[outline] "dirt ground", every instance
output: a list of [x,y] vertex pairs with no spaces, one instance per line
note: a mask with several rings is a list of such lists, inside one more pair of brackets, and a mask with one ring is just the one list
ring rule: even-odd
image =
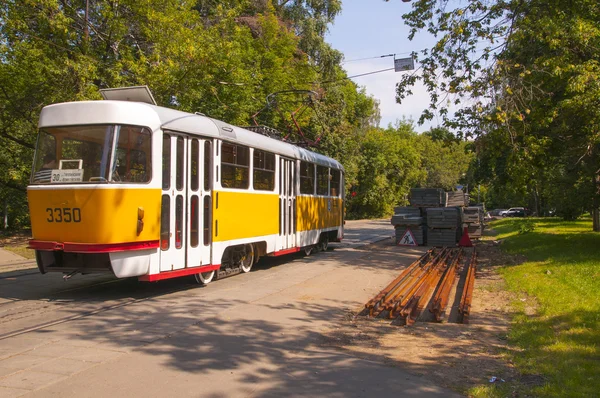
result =
[[[520,263],[525,259],[504,254],[500,249],[501,243],[490,240],[476,243],[478,265],[469,324],[458,323],[457,308],[460,298],[460,291],[456,294],[456,286],[462,285],[460,280],[451,291],[451,298],[443,323],[433,323],[431,314],[426,308],[414,326],[397,326],[390,319],[371,318],[361,315],[362,307],[347,313],[342,321],[332,326],[323,336],[321,345],[338,349],[352,355],[377,362],[383,362],[390,366],[397,366],[416,375],[422,375],[442,386],[467,394],[470,388],[490,384],[489,380],[494,376],[498,379],[497,383],[507,383],[507,387],[525,382],[507,359],[506,352],[510,349],[507,344],[507,335],[510,323],[510,300],[517,299],[505,291],[503,279],[495,272],[499,266]],[[394,245],[391,238],[366,247],[368,253],[362,260],[374,263],[393,263],[395,254],[400,254],[408,249]],[[31,235],[25,232],[11,237],[0,236],[0,247],[26,245]],[[398,274],[405,267],[398,266]]]
[[[505,356],[508,347],[506,343],[510,319],[510,307],[511,295],[505,291],[503,279],[495,271],[500,265],[517,263],[523,260],[501,253],[498,241],[476,242],[478,265],[469,324],[458,323],[457,308],[460,301],[460,292],[456,295],[454,287],[446,313],[445,321],[441,323],[431,322],[432,316],[426,308],[414,326],[395,326],[389,319],[369,318],[361,314],[363,308],[358,308],[352,313],[348,313],[343,322],[326,333],[323,344],[334,347],[355,355],[376,361],[383,361],[391,366],[398,366],[414,374],[423,375],[445,387],[467,394],[470,388],[489,384],[492,377],[496,376],[499,383],[516,383],[520,378]],[[372,261],[390,261],[390,254],[402,252],[405,248],[395,246],[391,240],[386,240],[370,247],[372,254],[368,257]]]

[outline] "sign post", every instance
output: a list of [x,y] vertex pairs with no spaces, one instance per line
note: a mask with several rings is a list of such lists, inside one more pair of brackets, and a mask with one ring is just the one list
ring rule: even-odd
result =
[[414,70],[414,60],[411,56],[407,58],[402,58],[394,59],[394,66],[395,72],[398,72],[410,70]]

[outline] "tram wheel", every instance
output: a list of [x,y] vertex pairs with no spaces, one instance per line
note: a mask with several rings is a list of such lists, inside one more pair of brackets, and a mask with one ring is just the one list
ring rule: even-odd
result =
[[211,282],[214,277],[215,273],[215,271],[209,271],[211,272],[199,273],[194,275],[196,282],[201,285],[206,285]]
[[254,249],[252,245],[253,244],[245,244],[243,247],[243,255],[241,259],[240,260],[240,265],[242,272],[246,273],[250,271],[254,262]]
[[328,239],[327,237],[323,237],[321,241],[319,243],[319,250],[322,251],[327,251],[328,245]]
[[311,245],[304,248],[304,252],[306,256],[309,256],[314,252],[315,248],[315,247]]

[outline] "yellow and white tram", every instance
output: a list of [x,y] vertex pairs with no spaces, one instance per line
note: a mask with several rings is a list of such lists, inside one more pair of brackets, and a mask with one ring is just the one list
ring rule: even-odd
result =
[[[33,238],[28,246],[35,250],[39,270],[43,273],[56,271],[71,275],[78,273],[111,272],[118,278],[137,277],[145,282],[194,274],[199,283],[209,283],[214,276],[248,271],[261,255],[279,255],[325,247],[329,241],[339,241],[343,236],[344,179],[343,167],[334,159],[198,114],[192,114],[156,106],[150,94],[139,96],[140,87],[104,92],[106,100],[63,103],[46,106],[40,114],[39,132],[31,181],[28,193]],[[138,101],[109,99],[129,97]]]

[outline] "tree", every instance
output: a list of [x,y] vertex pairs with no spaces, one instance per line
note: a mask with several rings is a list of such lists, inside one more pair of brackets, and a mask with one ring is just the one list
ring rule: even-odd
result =
[[[596,184],[599,172],[600,126],[600,61],[600,5],[595,0],[551,1],[494,0],[489,2],[471,0],[454,8],[444,1],[419,0],[413,4],[413,10],[403,17],[411,29],[410,39],[420,30],[426,30],[438,38],[436,45],[416,55],[421,61],[421,74],[406,75],[398,86],[397,100],[402,101],[417,80],[422,80],[430,93],[430,106],[420,120],[431,118],[437,111],[448,126],[456,129],[463,135],[477,137],[496,135],[505,139],[496,157],[505,156],[504,164],[518,163],[505,168],[504,172],[511,173],[510,178],[496,174],[498,179],[513,180],[529,191],[539,205],[540,194],[550,195],[551,189],[539,191],[559,181],[569,181],[571,186],[582,187],[578,192],[585,195],[583,207],[598,208],[599,199]],[[450,105],[464,107],[453,115],[449,114]],[[486,140],[482,140],[479,147],[487,153]],[[551,172],[539,170],[549,164]]]
[[389,128],[385,130],[377,128],[372,128],[367,131],[361,143],[359,165],[356,185],[352,187],[348,193],[348,211],[350,217],[356,218],[389,216],[394,206],[400,204],[405,204],[410,188],[418,185],[425,177],[424,171],[420,166],[420,154],[414,144],[415,133],[412,124],[403,121],[397,128]]
[[431,131],[415,138],[415,144],[418,145],[421,156],[421,166],[424,170],[426,174],[426,178],[422,185],[424,187],[439,188],[443,188],[447,190],[453,190],[457,184],[463,180],[470,165],[474,158],[474,154],[469,149],[469,142],[453,141],[451,137],[446,136],[442,139],[431,139]]
[[[312,101],[306,112],[295,116],[308,140],[319,141],[320,146],[312,149],[334,156],[347,166],[349,181],[356,181],[359,141],[367,128],[375,123],[378,115],[377,102],[352,82],[345,80],[346,74],[340,66],[342,56],[323,41],[327,26],[339,12],[341,3],[337,0],[301,1],[281,1],[232,0],[221,2],[210,0],[159,0],[150,2],[95,0],[7,0],[0,5],[0,143],[0,199],[13,196],[16,202],[12,209],[25,209],[25,188],[29,178],[39,113],[44,105],[66,101],[100,99],[99,88],[148,85],[159,104],[192,112],[200,112],[236,125],[252,125],[255,121],[282,129],[286,135],[297,131],[290,115],[299,106],[296,101],[279,101],[276,107],[265,107],[267,96],[275,92],[301,90],[316,93],[309,99],[302,96],[301,101]],[[26,217],[11,217],[26,225]],[[289,136],[290,140],[301,138],[297,134]]]

